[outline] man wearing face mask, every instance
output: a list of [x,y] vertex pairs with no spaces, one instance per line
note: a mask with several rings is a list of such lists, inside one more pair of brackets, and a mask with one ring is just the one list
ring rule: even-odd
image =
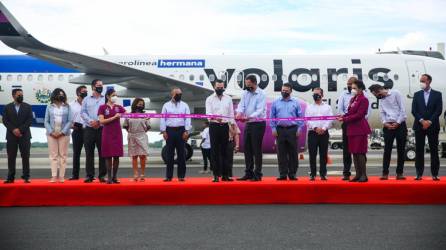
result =
[[246,89],[243,93],[237,108],[237,119],[247,122],[244,131],[244,138],[245,170],[245,175],[237,180],[244,181],[248,180],[255,181],[261,181],[262,177],[262,162],[263,158],[262,147],[262,143],[267,122],[260,120],[266,118],[266,97],[263,91],[257,86],[257,78],[253,75],[246,76],[245,83]]
[[16,168],[16,163],[17,151],[20,150],[22,161],[22,172],[23,170],[22,178],[25,183],[29,183],[30,173],[29,159],[30,155],[31,139],[31,133],[30,129],[33,119],[33,115],[31,106],[23,101],[23,91],[20,89],[13,89],[12,92],[13,102],[5,106],[3,112],[3,123],[7,130],[6,134],[8,162],[8,175],[4,183],[14,183]]
[[210,124],[209,128],[209,132],[211,147],[211,158],[213,162],[213,169],[212,169],[214,177],[213,182],[218,182],[220,176],[222,181],[233,181],[230,177],[230,171],[227,156],[226,158],[229,139],[229,126],[234,123],[234,114],[232,98],[228,95],[224,94],[225,86],[224,82],[221,80],[216,80],[214,86],[215,90],[215,94],[210,95],[206,100],[206,115],[220,115],[232,118],[223,118],[209,119]]
[[[308,147],[309,153],[311,174],[310,175],[310,180],[313,181],[315,180],[316,172],[316,162],[317,152],[319,149],[320,165],[320,176],[321,180],[327,180],[327,166],[328,148],[329,136],[328,129],[331,127],[332,121],[319,120],[319,121],[307,121],[308,129]],[[306,108],[305,115],[306,117],[321,116],[332,116],[333,114],[331,106],[327,104],[322,101],[323,95],[323,90],[318,87],[313,89],[313,98],[315,103],[310,105]]]
[[431,173],[434,181],[438,181],[439,167],[440,163],[439,162],[438,149],[440,125],[439,118],[442,112],[442,93],[431,88],[432,77],[427,74],[423,74],[420,79],[420,84],[421,90],[416,92],[414,95],[412,103],[412,114],[414,118],[413,130],[415,131],[416,151],[416,159],[415,164],[417,175],[415,180],[421,180],[424,170],[425,139],[427,135],[430,150],[431,162]]
[[81,116],[81,109],[83,100],[87,95],[87,87],[83,85],[76,88],[76,92],[77,98],[70,103],[70,107],[72,116],[72,128],[73,130],[71,136],[72,137],[73,163],[72,176],[68,180],[79,180],[80,162],[80,157],[83,146],[84,145],[83,140],[83,134],[84,122]]
[[[273,136],[276,137],[279,171],[279,176],[277,180],[282,181],[287,180],[287,176],[291,180],[297,180],[296,174],[298,169],[297,140],[299,129],[303,124],[303,122],[294,120],[286,121],[279,121],[271,120],[270,124]],[[281,97],[274,101],[271,107],[270,118],[289,118],[302,117],[302,114],[299,102],[295,99],[291,97],[292,87],[289,83],[282,84]]]
[[379,106],[381,118],[383,125],[384,144],[383,169],[381,180],[388,180],[389,168],[391,158],[391,154],[394,140],[396,139],[397,149],[397,159],[396,180],[404,180],[405,178],[403,175],[405,155],[405,150],[407,134],[407,130],[406,121],[407,117],[405,107],[404,99],[398,90],[390,89],[385,89],[382,85],[374,84],[369,87],[370,92],[379,100]]
[[[166,142],[167,157],[166,164],[166,177],[163,181],[168,182],[172,181],[173,176],[175,149],[177,153],[177,160],[178,168],[177,175],[179,181],[184,181],[186,173],[185,147],[185,143],[188,139],[191,126],[191,118],[160,118],[160,129]],[[176,87],[171,90],[171,100],[167,102],[163,105],[161,113],[164,114],[190,114],[190,110],[188,105],[185,102],[181,101],[182,93],[181,88]]]
[[81,116],[85,126],[83,133],[86,158],[86,176],[85,183],[89,183],[93,182],[95,173],[94,162],[94,157],[95,147],[97,148],[99,157],[99,173],[98,178],[101,183],[105,183],[105,176],[107,172],[105,160],[101,155],[102,126],[99,121],[98,114],[99,107],[105,103],[105,97],[101,94],[103,90],[103,84],[101,80],[97,79],[92,81],[91,86],[93,92],[92,95],[87,96],[82,100]]
[[[342,123],[342,130],[343,152],[343,165],[344,163],[343,176],[344,176],[342,180],[349,181],[351,174],[352,156],[349,152],[348,147],[347,127],[347,123]],[[358,80],[356,77],[350,77],[347,82],[347,89],[344,91],[342,93],[338,100],[338,114],[342,116],[348,112],[348,108],[350,101],[353,97],[352,92],[351,93],[353,83]],[[369,106],[366,118],[367,119],[371,113],[371,102],[369,102]],[[367,93],[364,91],[364,96],[368,99]]]

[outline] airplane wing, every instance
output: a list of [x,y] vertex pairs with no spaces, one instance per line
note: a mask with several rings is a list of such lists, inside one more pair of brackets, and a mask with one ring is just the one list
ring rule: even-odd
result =
[[77,82],[88,83],[93,79],[100,78],[106,83],[115,83],[127,87],[129,95],[148,97],[154,102],[162,102],[167,100],[172,86],[176,86],[182,88],[183,92],[183,99],[186,101],[204,100],[213,91],[198,85],[192,84],[175,79],[147,72],[104,60],[52,47],[41,42],[36,39],[24,29],[0,1],[0,40],[8,46],[12,48],[30,55],[70,69],[76,70],[86,74],[79,78]]

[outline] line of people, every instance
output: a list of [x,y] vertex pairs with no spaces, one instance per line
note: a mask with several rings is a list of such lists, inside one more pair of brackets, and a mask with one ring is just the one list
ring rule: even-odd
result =
[[[51,168],[51,182],[64,181],[70,135],[73,143],[73,170],[70,180],[79,180],[81,150],[85,146],[86,160],[86,184],[95,180],[95,148],[99,156],[99,167],[98,180],[102,183],[119,183],[117,176],[120,157],[124,156],[122,130],[120,119],[125,110],[117,101],[117,92],[109,88],[103,96],[103,82],[97,78],[91,85],[92,94],[88,95],[86,86],[79,86],[76,91],[77,99],[68,104],[66,94],[63,89],[57,88],[52,92],[45,116],[45,124]],[[235,111],[231,96],[224,93],[226,84],[219,79],[214,83],[215,92],[206,99],[206,114],[235,118],[225,118],[209,119],[209,127],[202,133],[203,141],[202,147],[203,157],[210,160],[210,168],[213,174],[213,182],[232,181],[232,170],[233,154],[239,150],[239,138],[240,132],[235,120],[245,122],[243,137],[244,141],[245,174],[236,180],[243,181],[262,181],[262,143],[266,125],[266,97],[262,89],[257,86],[257,77],[250,75],[245,78],[245,89]],[[347,83],[347,90],[340,96],[338,104],[339,114],[338,121],[342,122],[344,171],[343,181],[368,182],[366,170],[368,139],[371,129],[367,120],[371,110],[365,84],[352,76]],[[438,138],[440,129],[439,118],[442,112],[442,93],[431,89],[432,76],[425,74],[420,79],[421,90],[414,94],[412,105],[412,114],[415,118],[413,127],[416,143],[416,180],[421,180],[424,172],[425,137],[428,138],[431,156],[431,172],[433,180],[439,180]],[[378,99],[385,141],[382,180],[388,180],[392,147],[395,139],[397,143],[397,159],[396,180],[404,180],[404,156],[407,136],[406,113],[404,99],[396,89],[384,89],[379,83],[369,86],[369,91]],[[14,101],[4,107],[3,122],[7,129],[8,176],[4,183],[13,183],[15,178],[17,150],[21,152],[23,172],[22,177],[26,184],[30,182],[29,158],[31,133],[30,128],[33,118],[31,106],[23,101],[23,91],[15,88],[12,92]],[[286,120],[270,120],[272,133],[276,140],[279,172],[278,181],[297,180],[298,160],[297,139],[304,121]],[[160,129],[166,142],[167,157],[165,182],[171,182],[173,177],[176,150],[177,176],[179,181],[184,181],[186,176],[185,143],[192,127],[190,118],[160,118]],[[286,118],[324,116],[333,116],[332,108],[323,101],[325,91],[318,87],[313,89],[314,103],[307,105],[304,113],[298,100],[291,97],[293,86],[285,82],[281,90],[281,96],[272,103],[269,118]],[[132,159],[134,181],[144,181],[148,149],[148,138],[146,133],[150,130],[150,119],[126,118],[123,126],[128,132],[128,154]],[[310,180],[315,180],[317,172],[316,161],[319,152],[319,172],[321,180],[327,180],[327,167],[330,120],[306,121],[308,129],[308,145],[310,164]],[[181,100],[182,92],[181,88],[172,88],[171,99],[163,105],[161,114],[190,114],[189,106]],[[131,113],[144,113],[144,99],[135,98],[131,107]],[[352,154],[356,175],[351,179]]]

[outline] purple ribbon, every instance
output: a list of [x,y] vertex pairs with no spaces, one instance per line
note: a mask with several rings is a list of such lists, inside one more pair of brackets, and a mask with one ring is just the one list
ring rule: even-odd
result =
[[[181,118],[186,119],[184,118],[199,119],[233,119],[238,120],[233,117],[231,117],[220,115],[216,115],[194,114],[166,114],[144,113],[125,113],[121,114],[121,118]],[[250,118],[246,120],[253,121],[307,121],[330,120],[335,120],[340,116],[313,116],[311,117],[299,117],[277,118]]]

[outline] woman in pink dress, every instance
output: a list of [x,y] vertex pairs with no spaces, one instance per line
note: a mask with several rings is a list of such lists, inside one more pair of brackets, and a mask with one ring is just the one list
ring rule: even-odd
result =
[[[116,104],[117,98],[116,91],[113,89],[108,89],[105,96],[106,102],[105,104],[100,106],[98,112],[99,120],[103,127],[102,131],[101,152],[101,156],[105,158],[106,162],[108,178],[107,183],[110,184],[115,183],[119,183],[117,177],[117,173],[119,165],[119,157],[123,157],[123,144],[122,131],[120,121],[120,114],[125,113],[125,109],[120,105]],[[113,178],[112,175],[112,170],[113,172]]]

